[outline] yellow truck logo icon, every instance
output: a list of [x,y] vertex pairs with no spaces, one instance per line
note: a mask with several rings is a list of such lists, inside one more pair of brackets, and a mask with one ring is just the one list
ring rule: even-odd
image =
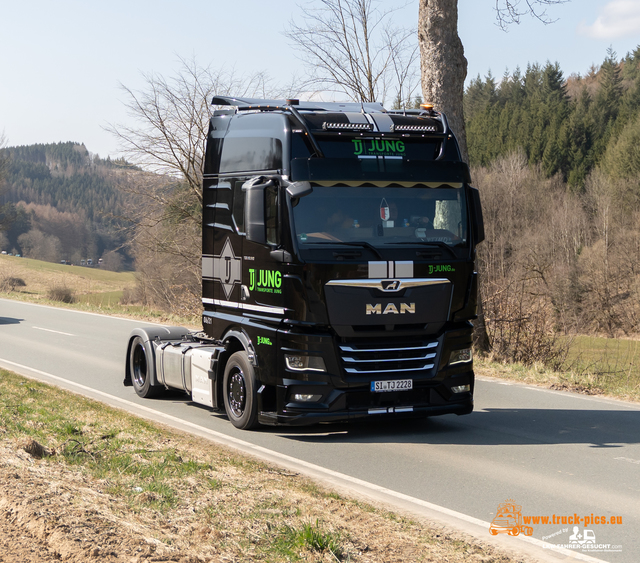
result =
[[523,524],[522,509],[521,505],[515,504],[515,501],[508,500],[498,505],[496,516],[491,523],[489,532],[493,535],[501,533],[506,533],[513,536],[517,536],[521,533],[528,536],[533,535],[533,528]]

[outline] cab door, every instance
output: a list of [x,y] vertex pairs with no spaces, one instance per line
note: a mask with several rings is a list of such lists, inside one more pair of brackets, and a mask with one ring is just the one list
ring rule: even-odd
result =
[[245,205],[252,208],[250,212],[245,213],[245,224],[251,223],[247,227],[243,250],[243,275],[246,285],[244,300],[244,308],[248,313],[253,312],[272,317],[274,322],[278,322],[283,318],[284,312],[283,279],[282,262],[274,258],[271,252],[281,246],[281,225],[280,202],[277,182],[273,180],[265,181],[257,177],[245,186],[245,193],[252,192],[245,198]]
[[203,258],[203,275],[207,275],[206,268],[211,277],[213,284],[214,323],[218,323],[218,330],[214,331],[216,337],[221,337],[228,324],[228,319],[222,321],[221,317],[228,315],[241,315],[241,287],[243,283],[243,269],[242,264],[243,248],[243,241],[242,222],[238,223],[238,214],[234,212],[234,204],[243,204],[237,201],[237,193],[242,191],[238,187],[244,182],[244,178],[232,177],[225,177],[218,180],[213,222],[213,256],[206,266]]

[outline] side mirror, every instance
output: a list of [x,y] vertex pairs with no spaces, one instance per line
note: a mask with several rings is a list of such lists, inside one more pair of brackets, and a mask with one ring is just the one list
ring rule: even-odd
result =
[[292,199],[295,199],[303,197],[312,193],[313,189],[308,181],[302,181],[300,182],[294,182],[290,184],[286,187],[286,190]]
[[253,242],[265,245],[267,244],[267,238],[265,220],[265,192],[266,188],[274,185],[274,181],[263,177],[256,177],[244,183],[242,189],[245,193],[244,219],[245,227],[246,239]]
[[485,239],[484,224],[479,191],[477,188],[470,188],[471,200],[471,217],[473,226],[472,231],[475,244],[478,244]]

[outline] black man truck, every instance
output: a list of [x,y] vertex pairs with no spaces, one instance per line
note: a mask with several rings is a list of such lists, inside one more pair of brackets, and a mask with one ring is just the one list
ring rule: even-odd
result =
[[388,111],[378,103],[334,103],[216,97],[211,102],[218,107],[211,118],[206,146],[203,188],[202,273],[203,332],[193,332],[180,327],[135,329],[127,346],[125,385],[132,385],[139,396],[148,397],[168,388],[184,390],[194,402],[225,412],[235,427],[247,429],[260,425],[302,425],[322,422],[471,413],[473,409],[472,325],[477,305],[477,275],[474,268],[476,246],[485,237],[478,190],[470,186],[470,174],[445,116],[426,105],[417,110]]

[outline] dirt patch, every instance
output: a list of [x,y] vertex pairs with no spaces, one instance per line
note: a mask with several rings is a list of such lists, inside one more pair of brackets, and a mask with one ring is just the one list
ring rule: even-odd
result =
[[4,563],[35,563],[64,561],[82,563],[102,562],[173,561],[184,563],[193,563],[203,560],[164,545],[154,537],[155,530],[121,517],[124,506],[111,496],[96,490],[95,482],[59,464],[45,464],[37,461],[27,452],[2,445],[0,451],[0,561]]
[[[317,495],[291,488],[287,484],[295,475],[276,469],[263,472],[260,482],[252,490],[228,488],[224,511],[236,514],[229,518],[229,527],[193,517],[198,506],[208,499],[191,498],[185,508],[162,515],[154,511],[135,511],[122,499],[105,492],[110,483],[86,475],[82,470],[55,461],[55,451],[44,452],[42,460],[28,453],[22,448],[33,449],[33,444],[0,441],[0,563],[76,562],[81,563],[134,563],[162,561],[181,563],[236,561],[304,561],[403,562],[410,561],[443,562],[505,563],[525,560],[510,558],[487,546],[401,519],[325,495]],[[264,551],[265,538],[271,533],[273,542],[277,542],[278,532],[267,529],[255,513],[281,515],[283,498],[293,505],[305,507],[311,517],[319,517],[332,530],[348,530],[348,539],[343,532],[344,555],[339,558],[328,551],[317,552],[301,547],[293,558]],[[241,531],[234,522],[239,515],[245,528]],[[237,471],[238,486],[247,478]],[[227,479],[234,479],[233,472],[227,472]]]

